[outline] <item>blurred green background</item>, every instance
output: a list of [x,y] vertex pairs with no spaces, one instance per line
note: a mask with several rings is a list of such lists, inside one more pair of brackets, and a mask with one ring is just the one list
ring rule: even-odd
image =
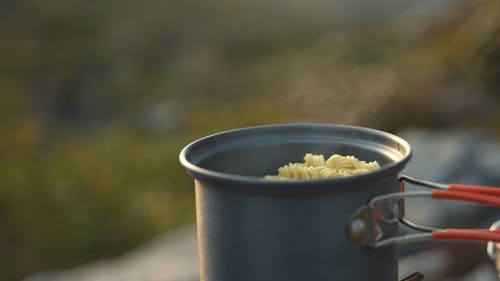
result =
[[39,270],[68,268],[90,260],[118,255],[169,229],[194,222],[194,200],[192,182],[178,162],[178,152],[190,141],[214,132],[246,126],[290,122],[314,122],[359,125],[395,132],[407,127],[465,126],[488,131],[497,136],[500,132],[500,2],[496,0],[466,1],[347,1],[301,0],[237,1],[157,1],[7,0],[0,3],[0,249],[0,280],[15,280]]

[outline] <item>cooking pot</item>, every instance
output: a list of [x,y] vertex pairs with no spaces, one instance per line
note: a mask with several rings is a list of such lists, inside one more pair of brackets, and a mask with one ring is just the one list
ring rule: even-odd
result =
[[[194,178],[201,281],[330,281],[374,280],[395,281],[398,277],[397,243],[426,239],[467,239],[500,241],[499,234],[493,230],[462,231],[458,230],[437,230],[416,225],[404,219],[404,196],[430,196],[436,198],[466,200],[500,207],[500,189],[490,188],[477,189],[467,186],[450,186],[426,182],[399,175],[412,156],[412,151],[408,142],[398,136],[369,128],[320,124],[288,124],[244,128],[224,132],[205,137],[186,146],[180,153],[180,162]],[[378,162],[382,168],[376,171],[351,177],[308,181],[271,181],[262,179],[266,175],[275,174],[277,168],[291,162],[301,162],[305,153],[353,155],[362,160]],[[428,192],[404,192],[404,181],[437,188]],[[399,235],[398,228],[401,223],[421,232],[404,236]]]

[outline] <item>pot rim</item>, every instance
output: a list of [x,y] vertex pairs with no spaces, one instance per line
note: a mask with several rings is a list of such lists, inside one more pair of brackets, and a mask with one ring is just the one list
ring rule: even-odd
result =
[[[358,126],[342,125],[322,123],[286,123],[282,124],[276,124],[253,126],[238,128],[219,132],[198,139],[190,143],[183,148],[179,155],[180,162],[187,170],[191,174],[197,179],[197,176],[225,181],[232,181],[254,185],[278,186],[285,185],[288,187],[299,186],[303,186],[305,182],[309,185],[323,185],[326,183],[344,184],[374,179],[389,174],[394,173],[393,170],[399,167],[403,168],[405,164],[409,161],[412,155],[412,150],[410,144],[402,138],[394,134],[371,128]],[[354,176],[327,179],[282,181],[266,180],[260,177],[240,175],[216,171],[204,168],[188,160],[188,157],[193,147],[199,144],[224,135],[236,134],[244,131],[277,129],[282,128],[291,128],[293,127],[318,127],[326,129],[330,128],[343,129],[347,129],[364,132],[394,141],[399,146],[403,146],[404,152],[403,157],[397,161],[382,166],[381,169],[365,174]]]

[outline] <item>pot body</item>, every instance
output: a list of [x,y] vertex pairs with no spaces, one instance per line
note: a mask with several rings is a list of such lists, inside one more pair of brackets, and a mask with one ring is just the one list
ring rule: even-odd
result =
[[[397,250],[394,245],[375,250],[360,247],[352,243],[345,234],[345,229],[351,215],[371,198],[378,195],[397,191],[398,173],[403,169],[411,154],[410,147],[404,140],[386,133],[366,128],[315,124],[298,124],[246,128],[213,135],[190,144],[181,153],[180,160],[195,179],[197,224],[201,281],[307,281],[397,280]],[[327,157],[332,154],[354,155],[360,159],[370,161],[377,160],[382,166],[382,170],[355,177],[329,180],[281,182],[261,180],[264,175],[276,173],[277,168],[289,162],[299,162],[306,153],[323,154]]]

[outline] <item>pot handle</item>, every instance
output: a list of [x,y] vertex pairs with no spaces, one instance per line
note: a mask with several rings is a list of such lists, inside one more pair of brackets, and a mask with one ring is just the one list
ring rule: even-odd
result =
[[[442,199],[457,200],[482,204],[497,208],[500,208],[500,188],[492,187],[475,186],[458,184],[443,184],[419,180],[406,176],[399,177],[400,187],[400,192],[393,193],[377,196],[371,199],[368,204],[361,207],[353,214],[347,227],[347,234],[356,244],[373,248],[381,247],[386,245],[425,240],[460,240],[491,241],[500,243],[500,230],[484,229],[441,229],[421,226],[411,222],[404,218],[404,197],[430,197],[434,199]],[[399,222],[414,230],[420,231],[420,233],[410,234],[398,236],[387,237]],[[409,182],[415,184],[431,188],[434,190],[428,191],[405,191],[405,182]]]
[[472,185],[454,184],[450,184],[448,190],[452,191],[456,191],[471,192],[482,194],[494,196],[500,196],[500,188],[496,187],[489,187]]
[[479,241],[483,241],[487,242],[492,241],[499,242],[500,236],[500,230],[478,229],[445,229],[441,230],[432,232],[432,240],[462,240]]
[[[407,176],[403,175],[399,177],[400,183],[407,181],[416,185],[424,186],[436,189],[451,191],[467,192],[470,193],[487,195],[500,197],[500,188],[498,187],[482,186],[474,185],[456,184],[458,183],[446,184],[436,183],[428,181],[418,180],[414,178]],[[401,190],[401,186],[400,184],[400,192]]]
[[[402,176],[398,179],[400,183],[399,192],[382,195],[372,198],[367,205],[361,207],[353,214],[347,227],[347,234],[356,244],[373,248],[394,244],[425,240],[457,240],[484,241],[488,242],[488,254],[495,264],[500,280],[500,219],[488,229],[440,229],[418,225],[404,218],[404,197],[410,197],[423,196],[435,199],[450,199],[483,204],[493,207],[500,208],[500,188],[494,187],[458,184],[443,184],[419,180],[406,176]],[[420,232],[418,233],[388,237],[398,222],[412,229]],[[405,191],[405,181],[418,185],[432,188],[432,191]],[[413,275],[404,280],[422,280],[420,279],[411,279]]]

